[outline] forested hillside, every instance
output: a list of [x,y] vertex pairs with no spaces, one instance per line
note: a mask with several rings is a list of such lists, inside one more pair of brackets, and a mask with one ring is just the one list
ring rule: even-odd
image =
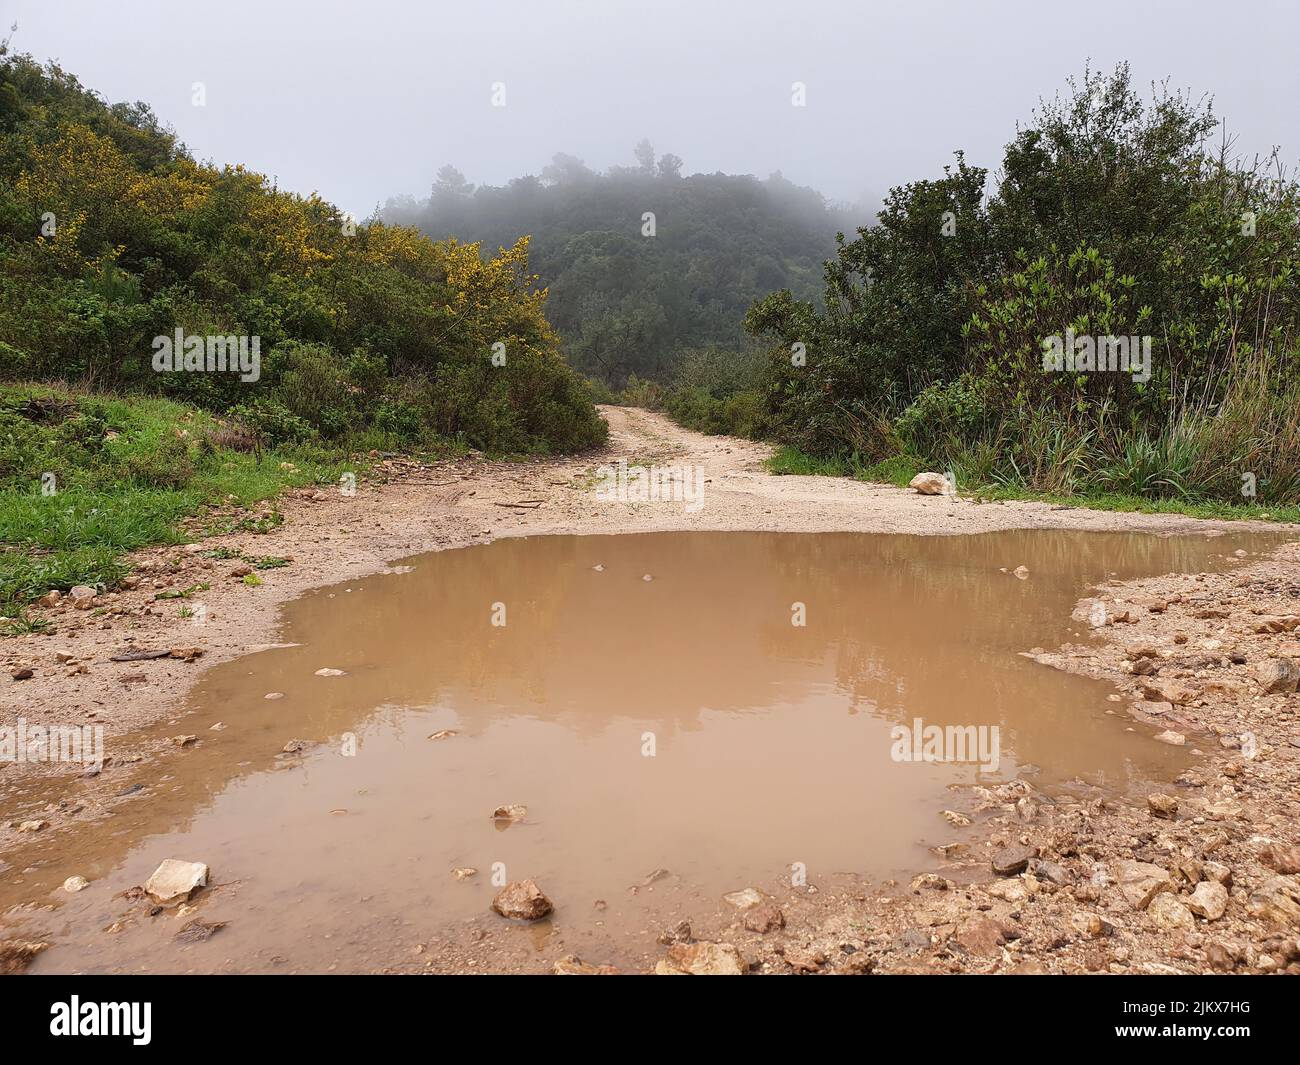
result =
[[633,375],[665,382],[675,377],[680,358],[691,349],[753,349],[741,322],[753,300],[782,288],[799,297],[811,297],[821,284],[823,260],[833,251],[835,234],[862,221],[855,213],[830,206],[816,191],[795,185],[776,174],[762,181],[746,175],[698,174],[683,176],[683,160],[672,154],[657,155],[645,140],[635,148],[635,165],[597,173],[572,156],[560,154],[538,174],[519,177],[503,187],[471,185],[452,165],[441,168],[427,200],[391,199],[381,213],[387,222],[417,226],[432,238],[481,242],[485,250],[511,246],[523,235],[531,236],[530,261],[549,291],[548,313],[572,365],[618,389]]

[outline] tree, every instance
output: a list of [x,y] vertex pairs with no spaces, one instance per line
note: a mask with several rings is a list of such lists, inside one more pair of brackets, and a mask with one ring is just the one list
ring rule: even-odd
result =
[[681,167],[685,164],[682,158],[672,153],[667,153],[660,157],[658,164],[658,176],[669,178],[681,178]]
[[440,199],[471,196],[474,190],[474,186],[468,182],[462,173],[454,165],[447,164],[440,168],[437,173],[431,191],[432,197]]
[[641,173],[648,176],[655,173],[655,154],[653,146],[648,139],[643,139],[634,147],[634,155],[636,159]]

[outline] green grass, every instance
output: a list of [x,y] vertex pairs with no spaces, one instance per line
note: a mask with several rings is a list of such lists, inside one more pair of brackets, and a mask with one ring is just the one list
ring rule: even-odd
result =
[[[1068,495],[1037,492],[1013,485],[983,484],[968,490],[963,486],[962,493],[981,501],[1038,501],[1115,512],[1165,513],[1220,520],[1260,520],[1284,523],[1300,523],[1300,505],[1239,504],[1180,498],[1153,498],[1127,494],[1099,491]],[[850,477],[857,480],[905,487],[923,467],[919,459],[905,455],[895,456],[871,465],[864,465],[852,457],[824,457],[812,456],[788,446],[781,446],[767,461],[768,471],[780,475],[787,474]]]
[[779,475],[805,475],[849,477],[866,482],[892,484],[904,488],[921,468],[918,460],[906,455],[894,456],[873,464],[863,463],[857,456],[839,457],[823,457],[810,455],[790,446],[780,446],[765,463],[771,473]]
[[50,625],[47,619],[29,616],[25,611],[20,611],[17,617],[11,619],[0,625],[0,635],[9,636],[16,636],[36,634],[43,634],[49,631]]
[[[65,590],[77,584],[113,586],[128,571],[120,556],[148,545],[184,542],[194,538],[180,526],[183,519],[221,508],[204,526],[207,534],[238,530],[269,531],[283,520],[271,501],[286,487],[335,484],[343,472],[363,473],[366,464],[344,448],[316,444],[255,454],[222,446],[221,426],[213,416],[192,407],[159,398],[92,395],[33,385],[0,385],[0,615],[15,615],[27,603],[50,589]],[[42,477],[53,474],[54,494],[43,494]],[[267,516],[242,514],[240,509],[258,507]],[[261,559],[264,569],[279,563]]]
[[1300,505],[1235,504],[1213,501],[1173,498],[1153,498],[1110,492],[1087,492],[1071,495],[1035,492],[1014,486],[981,486],[970,494],[981,500],[1018,500],[1039,501],[1106,511],[1175,514],[1218,520],[1259,520],[1283,523],[1300,523]]

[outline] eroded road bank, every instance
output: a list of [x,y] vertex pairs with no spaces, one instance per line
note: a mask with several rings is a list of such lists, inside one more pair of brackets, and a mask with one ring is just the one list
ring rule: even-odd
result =
[[[285,502],[285,523],[266,536],[230,536],[141,555],[140,588],[105,597],[93,610],[55,609],[56,634],[7,642],[8,666],[27,665],[35,675],[6,685],[6,720],[104,724],[109,762],[97,776],[80,776],[13,764],[2,770],[5,876],[43,885],[9,921],[33,942],[60,921],[47,907],[79,907],[99,935],[130,938],[132,925],[156,929],[133,965],[241,971],[269,966],[407,971],[547,971],[570,954],[628,969],[749,967],[758,971],[1139,970],[1166,965],[1185,972],[1215,964],[1262,971],[1294,965],[1294,861],[1296,696],[1271,684],[1267,665],[1297,654],[1287,618],[1298,614],[1295,548],[1268,557],[1224,558],[1215,534],[1244,529],[1171,517],[1103,514],[1031,504],[984,505],[829,479],[769,477],[758,445],[698,436],[646,412],[612,409],[609,455],[522,466],[465,461],[420,468],[390,463],[386,483],[362,483],[353,497],[327,491]],[[206,721],[188,689],[213,683],[206,668],[283,637],[277,605],[312,587],[360,578],[417,553],[524,534],[733,530],[970,533],[1015,529],[1186,532],[1202,549],[1169,564],[1195,573],[1129,585],[1124,568],[1084,604],[1072,628],[1062,599],[1059,624],[1022,647],[1038,655],[1033,684],[1059,683],[1063,702],[1072,682],[1042,668],[1054,664],[1115,682],[1114,726],[1148,742],[1157,730],[1183,736],[1159,792],[1100,778],[1063,792],[1030,772],[991,787],[955,790],[948,819],[932,808],[938,850],[903,864],[922,870],[916,882],[887,883],[870,857],[799,880],[753,875],[752,891],[725,903],[678,870],[649,868],[616,899],[559,897],[553,920],[514,928],[485,910],[490,893],[475,888],[479,915],[438,922],[420,870],[388,909],[365,906],[377,885],[330,885],[317,854],[292,884],[323,915],[343,913],[355,933],[308,953],[244,950],[236,926],[284,923],[276,904],[214,863],[214,884],[178,924],[174,909],[151,916],[149,900],[113,897],[148,876],[113,864],[135,834],[183,829],[231,774],[200,769],[235,729],[251,765],[268,758],[291,774],[312,772],[311,751],[285,751],[274,711]],[[637,464],[699,471],[700,505],[596,498],[600,465]],[[704,816],[744,824],[753,789],[785,789],[792,811],[819,805],[799,762],[775,763],[725,784]],[[81,854],[130,879],[67,896],[43,881]],[[988,557],[982,567],[1008,588],[1045,580],[1056,567],[1047,557],[1020,583],[1010,572],[1025,559]],[[172,942],[172,931],[195,919],[229,923],[217,938]],[[52,949],[35,968],[92,966],[96,950],[88,940],[82,954]],[[199,659],[109,660],[130,649],[200,648]],[[244,558],[288,557],[288,566],[259,570],[259,586],[243,584]],[[344,822],[365,799],[340,799],[324,815]],[[508,764],[478,766],[474,779],[495,771],[509,803]],[[863,814],[841,812],[836,832],[853,833]],[[271,859],[287,843],[273,833],[257,843]],[[933,593],[916,616],[943,611],[943,595]],[[1160,782],[1159,766],[1136,775]],[[154,598],[191,588],[183,600]],[[806,811],[834,821],[837,811]]]

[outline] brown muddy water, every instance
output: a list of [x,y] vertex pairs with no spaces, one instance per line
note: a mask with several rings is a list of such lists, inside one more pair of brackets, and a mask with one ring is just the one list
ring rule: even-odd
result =
[[[6,856],[0,898],[9,932],[51,942],[32,971],[353,971],[409,959],[414,945],[502,920],[489,913],[494,877],[536,879],[557,906],[551,921],[510,931],[543,946],[558,931],[569,948],[615,962],[651,951],[657,930],[741,886],[788,883],[794,866],[814,885],[844,871],[879,880],[937,866],[929,847],[956,837],[939,813],[962,803],[962,785],[1028,776],[1048,791],[1088,785],[1120,794],[1177,774],[1194,756],[1160,743],[1107,700],[1110,685],[1054,671],[1018,654],[1076,637],[1070,609],[1099,580],[1225,568],[1235,547],[1260,548],[1260,538],[1025,531],[955,537],[836,534],[690,533],[518,538],[412,558],[401,571],[317,590],[286,606],[282,634],[287,644],[209,669],[179,717],[147,734],[110,741],[107,753],[119,759],[148,737],[195,733],[199,743],[162,765],[105,769],[140,794],[111,817],[70,827]],[[210,864],[214,886],[196,896],[194,916],[228,925],[206,943],[175,941],[182,920],[118,897],[170,856]],[[989,771],[970,760],[993,755],[991,730],[963,763],[898,760],[897,726],[916,722],[996,729],[999,764]],[[20,818],[51,799],[36,786],[0,816]],[[495,823],[491,812],[504,803],[527,806],[521,823]],[[74,873],[92,882],[76,896],[59,888]],[[291,739],[313,743],[300,754],[281,753]],[[453,878],[457,866],[480,870],[472,879]],[[1027,581],[1000,571],[1028,566]]]

